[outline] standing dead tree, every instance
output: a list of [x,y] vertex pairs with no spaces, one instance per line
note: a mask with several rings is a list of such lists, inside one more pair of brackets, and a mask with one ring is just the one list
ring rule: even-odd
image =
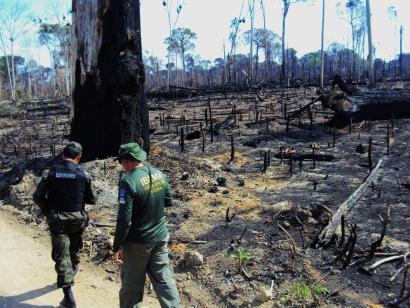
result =
[[282,83],[287,77],[286,72],[287,63],[286,50],[286,39],[285,41],[286,33],[286,19],[291,5],[295,3],[302,2],[306,2],[306,0],[283,0],[283,5],[282,26],[282,58],[281,71],[280,78]]
[[142,59],[140,13],[140,1],[126,0],[109,1],[103,0],[87,1],[73,0],[73,46],[72,69],[73,84],[71,119],[71,138],[83,144],[86,159],[111,156],[117,153],[119,144],[142,139],[144,149],[148,151],[150,146],[148,110],[145,93],[145,73]]
[[370,87],[374,87],[375,80],[374,79],[374,51],[372,37],[371,16],[371,11],[370,4],[369,0],[366,0],[366,15],[367,27],[368,47],[369,51],[368,56],[368,69],[369,85]]
[[6,3],[0,2],[0,49],[4,54],[6,60],[8,77],[9,79],[10,89],[12,100],[16,100],[16,74],[15,51],[15,45],[17,40],[18,40],[26,33],[30,26],[30,21],[27,14],[27,4],[23,1],[12,3]]

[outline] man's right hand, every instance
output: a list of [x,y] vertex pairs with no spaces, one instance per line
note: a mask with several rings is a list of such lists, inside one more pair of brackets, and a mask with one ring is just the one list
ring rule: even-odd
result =
[[120,250],[118,251],[113,253],[113,259],[115,262],[119,267],[123,264],[122,257],[122,250]]

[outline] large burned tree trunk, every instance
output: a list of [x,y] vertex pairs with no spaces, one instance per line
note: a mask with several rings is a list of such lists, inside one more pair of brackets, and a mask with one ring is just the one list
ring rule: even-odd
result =
[[406,89],[361,89],[351,85],[345,84],[338,75],[335,75],[333,82],[335,86],[329,92],[322,95],[310,104],[316,101],[321,101],[324,107],[328,107],[336,112],[330,123],[332,125],[341,128],[348,126],[351,122],[360,122],[364,120],[387,120],[395,118],[410,118],[410,90]]
[[341,127],[345,127],[350,124],[350,119],[354,122],[360,122],[364,120],[388,120],[394,118],[410,118],[410,91],[405,89],[395,90],[381,90],[376,89],[372,90],[363,90],[347,96],[351,106],[345,111],[336,110],[333,108],[336,112],[333,121],[336,126]]
[[72,67],[73,85],[71,119],[71,138],[83,144],[85,159],[101,158],[116,155],[120,144],[132,141],[142,141],[144,149],[149,151],[149,128],[148,111],[145,93],[145,74],[142,59],[140,16],[140,0],[73,0],[73,48]]

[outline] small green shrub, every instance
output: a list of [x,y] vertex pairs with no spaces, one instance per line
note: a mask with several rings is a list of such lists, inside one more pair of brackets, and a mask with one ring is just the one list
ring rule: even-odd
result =
[[327,288],[318,284],[307,284],[303,282],[299,282],[292,285],[288,291],[286,295],[285,295],[279,299],[278,303],[282,305],[291,305],[296,303],[300,303],[300,301],[307,302],[318,302],[322,296],[329,293]]
[[295,295],[303,297],[308,297],[312,295],[312,293],[310,287],[304,283],[297,283],[291,286],[291,293],[295,294]]
[[244,262],[251,260],[253,257],[245,252],[244,250],[240,249],[239,249],[234,253],[230,255],[230,256],[238,260],[239,266],[239,272],[241,273],[243,268]]

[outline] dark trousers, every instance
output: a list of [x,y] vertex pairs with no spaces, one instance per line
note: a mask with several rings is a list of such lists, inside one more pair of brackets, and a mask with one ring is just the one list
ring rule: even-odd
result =
[[83,245],[83,235],[86,225],[87,217],[85,212],[67,212],[49,214],[48,221],[51,234],[52,252],[51,256],[55,263],[55,269],[57,273],[57,285],[59,288],[72,286],[74,283],[74,277],[79,268],[80,258],[79,252]]
[[57,285],[59,288],[72,286],[74,283],[74,277],[77,271],[80,262],[80,258],[79,251],[83,246],[82,233],[81,231],[74,234],[51,234],[52,250],[52,258],[55,263],[55,269],[57,273]]

